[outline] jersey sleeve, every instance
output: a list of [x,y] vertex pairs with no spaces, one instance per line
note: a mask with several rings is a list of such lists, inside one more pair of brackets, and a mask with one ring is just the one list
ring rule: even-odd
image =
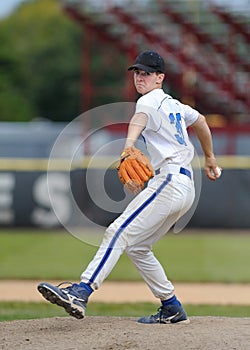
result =
[[184,115],[184,116],[186,127],[188,127],[192,125],[198,119],[199,113],[198,111],[187,105],[184,105],[183,103]]
[[155,102],[153,98],[149,98],[149,96],[142,96],[137,101],[135,113],[142,113],[146,114],[148,118],[146,128],[151,130],[156,131],[158,130],[161,124],[161,120],[158,115],[157,110],[156,112]]

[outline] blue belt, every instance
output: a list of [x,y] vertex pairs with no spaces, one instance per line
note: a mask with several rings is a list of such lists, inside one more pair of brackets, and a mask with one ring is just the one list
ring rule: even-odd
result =
[[[191,173],[188,169],[181,167],[180,168],[179,173],[180,173],[187,176],[191,179]],[[157,169],[155,172],[156,175],[160,174],[160,169]]]

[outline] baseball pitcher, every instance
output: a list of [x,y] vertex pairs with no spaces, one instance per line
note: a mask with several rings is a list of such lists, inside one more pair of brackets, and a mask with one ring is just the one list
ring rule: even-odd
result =
[[[185,214],[192,205],[195,195],[193,176],[191,164],[194,154],[193,146],[189,140],[187,130],[189,126],[193,128],[199,140],[204,153],[205,161],[205,173],[210,180],[215,181],[221,174],[213,152],[212,137],[204,116],[194,109],[173,98],[162,90],[162,86],[165,75],[165,64],[163,59],[156,51],[143,51],[136,59],[134,64],[128,68],[133,74],[135,88],[141,96],[137,102],[135,112],[130,121],[124,149],[121,153],[118,175],[125,187],[136,195],[124,211],[106,230],[103,241],[95,256],[83,272],[79,284],[55,286],[45,282],[38,284],[38,289],[45,299],[64,308],[71,315],[79,319],[84,317],[89,297],[95,290],[99,288],[114,267],[122,253],[126,253],[155,297],[159,299],[160,307],[155,315],[142,317],[137,321],[145,324],[190,323],[185,310],[175,294],[174,287],[157,258],[153,255],[152,248],[153,244],[166,234],[179,218]],[[144,154],[134,146],[140,135],[143,136],[150,158],[146,158]]]

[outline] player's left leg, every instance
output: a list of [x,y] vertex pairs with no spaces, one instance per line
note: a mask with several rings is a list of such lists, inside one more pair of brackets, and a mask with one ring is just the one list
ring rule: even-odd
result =
[[[98,289],[102,283],[114,267],[120,256],[128,246],[136,244],[148,237],[160,227],[165,220],[165,212],[151,218],[150,217],[156,208],[154,200],[156,194],[158,197],[158,193],[154,188],[148,187],[134,198],[124,211],[106,230],[103,241],[95,256],[81,276],[82,282],[88,284],[94,289]],[[171,181],[171,176],[166,183],[166,184]],[[150,220],[150,224],[146,221]]]
[[139,202],[136,196],[135,201],[137,203],[130,203],[129,207],[120,219],[111,224],[105,233],[102,243],[99,248],[94,257],[86,269],[82,274],[80,284],[73,284],[65,288],[60,285],[58,286],[51,285],[50,283],[43,282],[38,285],[38,291],[42,294],[44,298],[52,303],[62,307],[72,316],[79,318],[83,318],[86,310],[88,299],[94,290],[99,288],[103,281],[111,271],[121,255],[124,251],[127,245],[126,235],[124,232],[126,220],[134,216],[134,209],[138,206],[142,199]]
[[48,301],[64,308],[67,313],[74,317],[79,319],[84,317],[89,297],[95,289],[97,289],[105,278],[110,272],[125,249],[126,245],[123,241],[123,235],[118,236],[116,240],[111,231],[106,231],[103,241],[95,256],[88,266],[84,273],[82,275],[81,282],[78,284],[74,283],[67,287],[61,286],[65,283],[55,286],[47,282],[43,282],[38,285],[38,290],[43,296]]

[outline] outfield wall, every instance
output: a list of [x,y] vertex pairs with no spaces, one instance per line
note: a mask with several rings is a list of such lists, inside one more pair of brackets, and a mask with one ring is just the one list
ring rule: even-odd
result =
[[[86,179],[87,171],[85,165],[73,167],[70,171],[66,171],[62,161],[47,171],[48,165],[46,159],[34,160],[2,159],[0,163],[0,226],[31,227],[51,228],[71,225],[83,226],[97,224],[106,226],[113,221],[131,200],[132,196],[126,196],[118,179],[116,169],[112,167],[106,170],[104,161],[103,166],[98,160],[99,168],[96,164],[87,170],[89,178],[95,185],[91,190]],[[199,201],[195,212],[188,224],[188,227],[221,228],[250,228],[250,157],[223,157],[217,161],[223,168],[223,175],[218,181],[214,182],[209,181],[202,171],[202,186]]]

